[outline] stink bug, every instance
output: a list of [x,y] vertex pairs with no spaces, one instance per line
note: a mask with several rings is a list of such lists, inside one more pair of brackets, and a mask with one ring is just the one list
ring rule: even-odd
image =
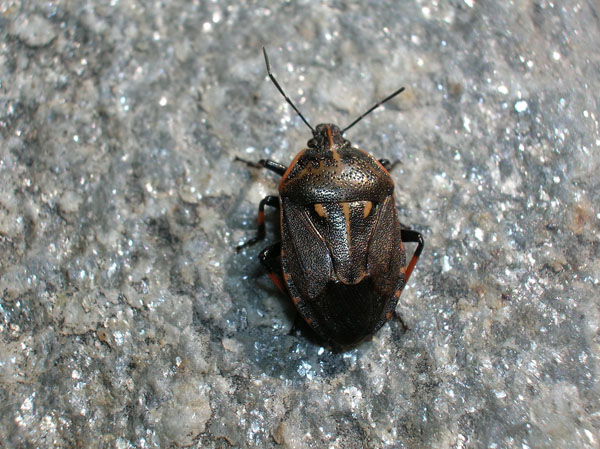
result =
[[[235,158],[251,166],[270,170],[282,176],[279,186],[279,196],[267,196],[259,204],[257,236],[238,246],[238,251],[265,238],[264,209],[266,205],[279,209],[281,241],[264,249],[258,257],[279,290],[289,293],[300,315],[319,336],[334,346],[354,345],[377,331],[393,315],[398,300],[422,252],[424,241],[420,233],[401,224],[397,216],[394,195],[394,183],[388,171],[392,167],[389,160],[375,158],[343,138],[345,132],[372,111],[404,90],[400,89],[375,105],[342,130],[333,124],[320,124],[314,129],[284,92],[272,73],[267,54],[263,47],[268,76],[282,95],[312,132],[312,137],[288,167],[270,160],[261,160],[257,163]],[[403,242],[416,242],[417,247],[408,265]]]

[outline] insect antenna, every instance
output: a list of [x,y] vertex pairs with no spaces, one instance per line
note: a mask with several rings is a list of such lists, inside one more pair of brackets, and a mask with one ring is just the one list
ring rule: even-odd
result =
[[357,118],[351,124],[344,128],[341,132],[342,135],[349,129],[370,113],[375,109],[394,97],[406,89],[402,87],[384,99],[380,101],[373,106],[368,110]]
[[285,93],[275,78],[271,71],[270,65],[266,50],[263,45],[263,51],[267,69],[268,75],[271,80],[287,102],[295,111],[306,125],[310,128],[314,136],[315,130],[309,123],[296,107],[290,99]]

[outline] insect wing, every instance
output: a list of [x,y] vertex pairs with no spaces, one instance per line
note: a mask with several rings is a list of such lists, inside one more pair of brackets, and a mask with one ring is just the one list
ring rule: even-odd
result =
[[287,284],[295,303],[301,299],[313,299],[319,295],[331,277],[332,264],[327,245],[316,231],[307,215],[304,207],[287,198],[282,198],[281,226],[282,240],[282,264]]
[[402,288],[404,283],[403,268],[406,264],[406,257],[401,238],[401,227],[396,212],[395,204],[393,196],[389,196],[383,203],[378,217],[377,224],[369,245],[368,260],[368,270],[369,274],[374,280],[374,284],[382,296],[392,296],[396,290]]

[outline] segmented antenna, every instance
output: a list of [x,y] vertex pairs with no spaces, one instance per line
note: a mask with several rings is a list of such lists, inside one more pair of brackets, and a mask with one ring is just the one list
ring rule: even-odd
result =
[[364,113],[356,119],[349,125],[342,130],[341,132],[342,136],[346,131],[352,127],[375,109],[394,97],[406,89],[402,87],[384,99],[377,103]]
[[268,75],[276,87],[288,103],[295,111],[303,121],[311,130],[314,136],[315,130],[309,123],[296,107],[290,99],[285,93],[275,78],[271,71],[270,65],[266,50],[263,45],[263,51],[267,69]]

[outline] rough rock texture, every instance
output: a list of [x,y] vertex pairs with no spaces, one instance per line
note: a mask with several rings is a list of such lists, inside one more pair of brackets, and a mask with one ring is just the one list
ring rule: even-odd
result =
[[[51,2],[1,1],[0,15],[0,447],[149,448],[187,446],[207,448],[596,448],[600,443],[600,385],[598,381],[600,249],[599,5],[593,0],[496,2],[462,1],[285,2],[171,1],[167,2],[64,0]],[[289,334],[294,320],[293,306],[265,277],[256,257],[263,244],[235,255],[234,246],[253,234],[258,200],[276,192],[277,176],[232,161],[235,156],[289,163],[311,134],[267,79],[260,46],[267,45],[277,78],[313,125],[328,121],[344,126],[378,100],[403,84],[407,91],[348,131],[348,138],[378,157],[402,161],[393,171],[401,220],[424,233],[427,247],[396,309],[410,328],[404,335],[398,322],[391,322],[369,341],[343,354],[320,347],[305,330]],[[276,241],[275,213],[268,213],[268,242]]]

